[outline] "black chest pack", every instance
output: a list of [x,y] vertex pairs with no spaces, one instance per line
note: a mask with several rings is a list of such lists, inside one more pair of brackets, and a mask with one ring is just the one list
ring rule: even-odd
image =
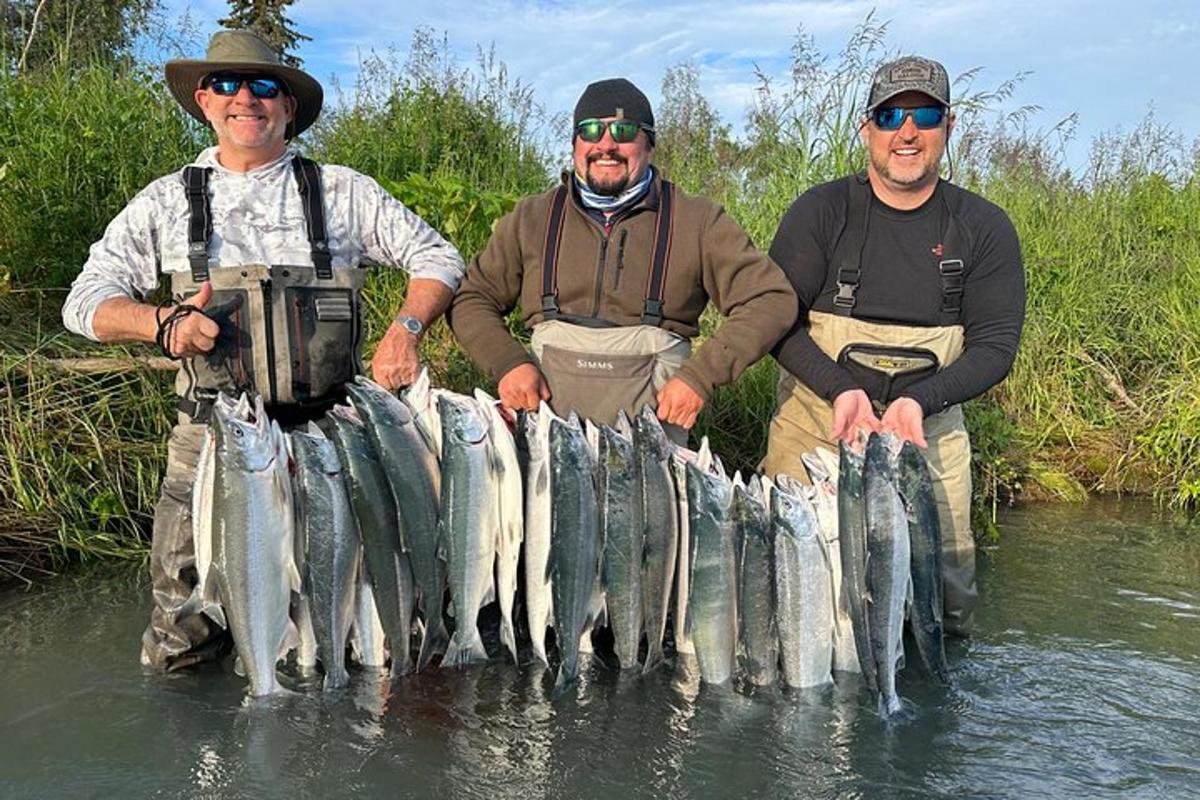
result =
[[212,284],[213,295],[204,312],[221,327],[216,346],[209,354],[186,360],[177,383],[178,409],[196,421],[206,421],[217,393],[257,392],[281,418],[297,412],[303,419],[319,413],[339,398],[342,385],[362,370],[359,352],[362,336],[360,291],[366,274],[362,269],[334,269],[328,241],[320,169],[316,162],[297,156],[293,158],[293,172],[301,198],[312,265],[224,265],[209,269],[209,247],[213,232],[209,190],[210,168],[188,166],[182,173],[188,208],[188,256],[190,272],[172,274],[172,292],[178,300],[192,295],[207,281]]
[[[936,372],[944,366],[933,351],[925,348],[869,343],[848,342],[840,349],[837,360],[856,380],[878,407],[883,407],[902,394],[904,389]],[[843,317],[853,317],[863,273],[863,257],[868,239],[874,196],[866,174],[859,174],[847,180],[847,212],[832,262],[836,265],[836,293],[833,299],[833,314]],[[938,192],[942,220],[939,250],[932,253],[940,280],[941,291],[938,326],[960,326],[969,247],[949,192],[943,190]]]
[[[611,327],[616,323],[590,316],[565,313],[560,309],[558,299],[558,262],[562,236],[566,218],[569,190],[565,185],[557,187],[548,214],[541,270],[541,311],[545,320],[561,320],[591,327]],[[658,328],[664,320],[663,302],[673,231],[675,192],[673,184],[663,179],[658,196],[658,204],[654,238],[654,248],[646,287],[641,324]]]

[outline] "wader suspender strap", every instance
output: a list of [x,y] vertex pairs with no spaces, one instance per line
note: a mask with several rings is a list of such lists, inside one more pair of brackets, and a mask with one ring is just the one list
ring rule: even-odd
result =
[[641,323],[657,327],[663,323],[662,306],[673,231],[673,216],[674,186],[664,179],[661,184],[660,204],[657,217],[652,265],[648,280]]
[[[872,196],[868,181],[861,175],[851,179],[848,192],[848,210],[845,228],[853,238],[855,230],[861,231],[861,238],[855,241],[852,237],[848,242],[837,276],[838,292],[834,299],[834,313],[843,316],[851,316],[860,282],[862,257],[866,245]],[[965,261],[961,258],[947,258],[939,261],[938,268],[942,287],[941,312],[943,325],[957,324],[960,318],[965,282]],[[944,220],[942,228],[942,253],[961,255],[966,252],[960,237],[957,217],[943,191],[942,200]]]
[[293,169],[301,197],[311,251],[311,256],[318,279],[327,280],[332,278],[332,261],[328,246],[323,205],[323,194],[319,167],[315,162],[296,155],[293,160]]
[[851,238],[837,272],[837,294],[834,299],[834,314],[842,316],[851,316],[856,302],[856,294],[860,285],[862,256],[868,236],[870,214],[873,194],[865,175],[858,175],[851,178],[848,185],[848,202],[846,228],[850,233]]
[[[942,285],[942,295],[941,312],[943,316],[943,324],[957,324],[960,318],[965,281],[965,270],[963,258],[940,259],[939,269]],[[946,216],[946,223],[943,228],[942,243],[943,252],[953,256],[965,254],[966,250],[960,238],[957,217],[953,212],[943,193],[943,212]]]
[[198,284],[208,280],[208,245],[212,231],[212,225],[208,194],[208,184],[211,168],[189,166],[184,168],[183,175],[185,194],[189,208],[188,241],[188,257],[193,281]]
[[560,185],[555,193],[549,213],[542,260],[542,278],[541,311],[546,319],[558,318],[559,310],[557,299],[557,259],[565,218],[565,208],[568,191],[566,187]]
[[[665,285],[673,231],[673,215],[674,185],[664,179],[661,184],[660,205],[657,214],[654,249],[641,322],[647,325],[660,326],[663,320],[662,310]],[[548,216],[542,263],[542,283],[541,310],[545,319],[553,319],[559,317],[559,308],[557,300],[557,261],[565,219],[568,189],[564,186],[559,186],[555,193]]]

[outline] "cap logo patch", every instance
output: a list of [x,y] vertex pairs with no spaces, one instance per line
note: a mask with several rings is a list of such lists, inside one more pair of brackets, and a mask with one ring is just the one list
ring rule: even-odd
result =
[[623,120],[625,115],[624,116],[624,111],[623,107],[617,107],[615,116],[619,120]]
[[907,64],[892,69],[890,75],[890,80],[895,82],[908,81],[930,81],[933,77],[931,68],[926,66],[914,64]]

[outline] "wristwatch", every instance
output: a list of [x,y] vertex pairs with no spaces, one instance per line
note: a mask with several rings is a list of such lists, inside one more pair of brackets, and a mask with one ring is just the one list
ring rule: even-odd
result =
[[421,321],[415,317],[408,315],[401,314],[394,317],[394,322],[400,325],[407,331],[416,337],[420,337],[424,331],[425,327]]

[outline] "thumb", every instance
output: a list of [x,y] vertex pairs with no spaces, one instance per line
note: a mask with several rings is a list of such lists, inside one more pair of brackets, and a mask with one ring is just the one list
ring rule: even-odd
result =
[[197,294],[187,300],[187,304],[191,305],[199,309],[203,309],[211,299],[213,293],[212,286],[210,281],[205,281],[201,286]]

